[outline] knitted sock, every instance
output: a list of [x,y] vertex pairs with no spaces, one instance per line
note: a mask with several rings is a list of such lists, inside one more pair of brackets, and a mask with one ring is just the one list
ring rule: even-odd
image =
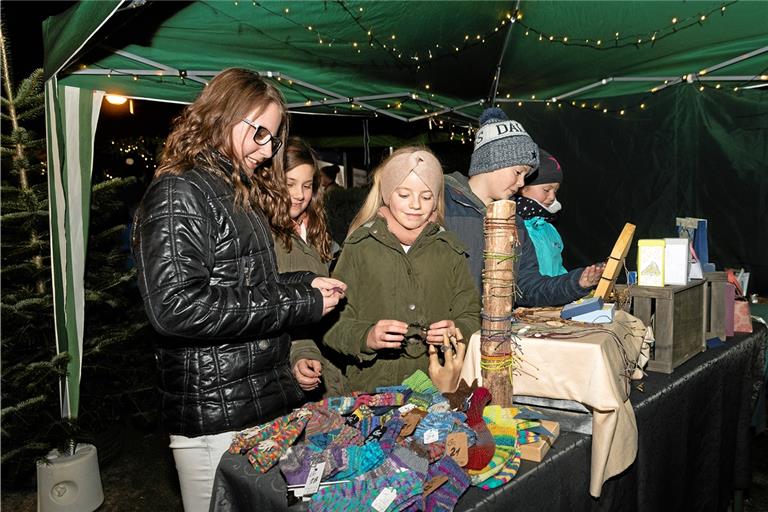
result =
[[316,435],[323,434],[339,429],[344,423],[344,418],[337,412],[321,407],[312,407],[308,406],[312,412],[312,416],[307,423],[305,430],[307,437],[311,437]]
[[[516,473],[519,468],[519,460],[515,461],[515,457],[518,456],[516,443],[517,437],[516,421],[508,408],[503,408],[497,405],[485,407],[484,416],[488,423],[488,428],[495,440],[496,448],[492,459],[487,466],[478,471],[469,471],[473,485],[491,488],[497,487],[510,480]],[[488,482],[493,477],[497,478],[493,484]],[[503,475],[499,474],[504,471]]]
[[413,477],[412,473],[408,471],[398,473],[369,480],[358,479],[348,482],[320,488],[318,492],[313,495],[308,508],[309,512],[330,512],[371,510],[373,501],[387,488],[396,492],[394,499],[386,510],[391,511],[401,510],[410,506],[415,500],[419,500],[423,491],[423,484],[421,480]]
[[428,375],[421,370],[416,370],[412,375],[403,380],[402,384],[415,392],[428,392],[432,393],[437,391]]
[[426,497],[425,502],[425,512],[433,512],[444,511],[448,512],[452,511],[458,500],[470,485],[470,478],[454,460],[452,457],[445,457],[430,466],[426,479],[427,482],[437,476],[443,475],[449,477],[447,481]]
[[330,397],[316,403],[319,406],[338,413],[342,415],[348,414],[355,409],[355,398],[350,396],[343,397]]
[[366,405],[370,408],[379,407],[391,407],[400,406],[405,403],[405,396],[403,393],[393,392],[386,392],[372,395],[368,394],[362,395],[357,397],[355,403],[356,408],[362,405]]
[[381,464],[387,458],[376,441],[360,446],[351,446],[346,449],[348,467],[344,471],[340,471],[336,476],[337,480],[349,479],[369,471]]
[[457,418],[453,416],[453,413],[447,412],[441,413],[430,413],[420,421],[413,435],[416,440],[423,444],[429,444],[429,437],[433,438],[431,442],[437,441],[444,442],[448,434],[452,432],[457,422]]
[[518,449],[515,447],[515,453],[503,466],[501,470],[496,474],[492,476],[480,485],[480,488],[487,490],[493,489],[501,486],[505,484],[515,477],[519,470],[521,461],[521,455]]
[[471,470],[480,470],[486,466],[494,456],[495,442],[483,418],[483,408],[491,399],[491,393],[485,388],[479,386],[474,392],[470,400],[470,404],[467,410],[467,424],[476,432],[476,439],[475,444],[468,449],[468,461],[464,468]]
[[248,459],[256,471],[264,473],[276,463],[279,458],[294,442],[302,432],[311,414],[307,409],[298,409],[290,414],[280,418],[262,428],[256,437],[263,437],[260,441],[248,451]]
[[394,386],[386,386],[376,387],[375,390],[376,393],[380,393],[393,392],[402,393],[406,394],[411,392],[411,389],[404,385],[398,385]]
[[384,424],[385,432],[379,439],[379,444],[382,450],[385,454],[389,455],[395,447],[397,438],[404,424],[404,422],[402,418],[398,416],[393,418]]
[[452,410],[448,401],[444,399],[437,402],[435,402],[428,408],[428,412],[432,413],[443,412],[448,412]]
[[428,459],[417,454],[413,451],[407,448],[400,446],[396,446],[389,456],[397,465],[400,468],[405,468],[411,470],[423,480],[427,475],[429,463]]
[[417,407],[421,409],[426,410],[432,405],[432,398],[434,396],[430,393],[412,392],[408,399],[408,403],[414,404]]

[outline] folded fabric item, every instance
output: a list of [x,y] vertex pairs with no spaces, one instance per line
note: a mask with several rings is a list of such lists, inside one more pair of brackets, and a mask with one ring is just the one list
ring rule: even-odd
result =
[[412,392],[408,398],[407,403],[415,405],[421,409],[426,410],[432,405],[432,401],[433,395],[430,393]]
[[376,416],[371,413],[362,417],[362,419],[354,426],[359,429],[362,435],[367,441],[369,437],[375,430],[381,426],[381,416]]
[[[472,485],[479,486],[483,488],[493,488],[501,485],[515,476],[519,465],[519,460],[515,461],[515,457],[519,458],[519,453],[517,449],[517,430],[516,426],[518,421],[514,419],[514,412],[512,408],[503,408],[497,405],[486,406],[482,414],[487,423],[487,427],[495,442],[495,450],[492,458],[485,467],[479,470],[472,470],[468,471],[472,481]],[[487,481],[496,476],[493,482]]]
[[445,457],[430,466],[426,479],[427,482],[433,478],[440,476],[447,476],[448,480],[425,498],[424,503],[426,512],[451,512],[461,496],[470,485],[471,482],[469,477],[455,461],[452,457]]
[[326,408],[320,407],[315,404],[311,404],[306,407],[312,411],[312,415],[305,428],[306,436],[311,437],[319,434],[323,434],[340,429],[345,423],[344,418],[337,412]]
[[430,463],[432,463],[442,458],[445,453],[445,444],[441,442],[436,442],[426,445],[418,441],[411,437],[405,440],[403,446],[410,449],[420,456],[428,459]]
[[294,411],[271,422],[241,432],[236,435],[229,449],[230,453],[241,453],[247,449],[249,463],[253,465],[254,469],[260,472],[265,472],[275,464],[279,458],[294,442],[302,432],[312,413],[306,407]]
[[383,452],[388,455],[392,452],[396,445],[396,441],[404,425],[404,420],[398,416],[391,419],[384,424],[382,428],[384,428],[384,432],[378,441]]
[[335,477],[338,480],[350,479],[367,472],[378,466],[385,460],[386,456],[381,449],[378,442],[368,442],[362,446],[350,446],[345,449],[347,468],[337,473]]
[[447,412],[451,411],[451,409],[449,401],[445,399],[432,404],[427,410],[431,413],[434,412]]
[[428,458],[424,457],[405,447],[401,446],[396,446],[390,454],[389,457],[396,463],[398,467],[408,469],[412,471],[421,478],[424,479],[427,474],[429,466],[429,462]]
[[380,393],[393,392],[407,394],[411,392],[411,389],[404,385],[396,385],[394,386],[386,386],[376,387],[375,390],[376,393]]
[[447,435],[453,431],[456,420],[451,413],[444,412],[442,413],[428,413],[418,424],[413,434],[414,438],[421,443],[426,445],[436,441],[444,442]]
[[476,439],[475,444],[468,449],[468,461],[465,467],[469,470],[481,470],[492,460],[496,446],[494,439],[483,417],[483,409],[487,403],[491,400],[491,394],[485,387],[479,387],[473,392],[467,412],[467,423],[471,429],[476,433]]
[[405,509],[413,503],[420,501],[423,490],[423,482],[408,470],[397,473],[368,480],[358,479],[352,481],[320,488],[318,492],[313,495],[308,508],[310,512],[362,511],[367,510],[372,510],[374,501],[381,500],[377,503],[387,503],[382,498],[389,496],[391,500],[390,504],[385,508],[380,506],[376,509],[389,512]]
[[373,394],[364,394],[357,397],[355,401],[355,408],[365,405],[370,408],[383,407],[391,407],[400,406],[405,403],[405,394],[398,392],[383,392],[385,393]]
[[522,430],[518,432],[517,442],[521,445],[524,444],[528,444],[539,441],[541,439],[541,435],[538,434],[529,430]]
[[280,458],[278,463],[280,471],[282,472],[288,485],[301,485],[306,483],[312,465],[325,462],[323,473],[323,481],[340,471],[346,469],[347,462],[344,457],[344,450],[338,446],[328,450],[318,451],[312,450],[310,446],[304,443],[300,443],[289,448]]
[[402,384],[415,392],[423,393],[424,392],[434,393],[438,391],[433,384],[428,375],[421,370],[416,370],[412,375],[403,380]]
[[335,446],[346,447],[352,445],[360,445],[364,444],[364,439],[358,429],[345,424],[338,429],[334,431],[329,432],[306,437],[307,442],[320,449],[328,448]]
[[316,401],[317,406],[336,412],[342,415],[350,414],[355,408],[355,398],[351,396],[338,396],[336,397],[330,397],[317,402]]

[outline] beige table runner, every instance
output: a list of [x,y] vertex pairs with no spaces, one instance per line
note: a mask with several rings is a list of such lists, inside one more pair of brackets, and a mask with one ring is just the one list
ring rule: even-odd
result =
[[[514,331],[524,330],[518,341],[522,351],[524,361],[514,377],[514,393],[521,395],[578,401],[593,410],[592,456],[590,494],[599,498],[603,482],[632,465],[637,453],[637,427],[633,408],[629,400],[629,378],[641,352],[644,338],[652,337],[641,321],[623,311],[618,311],[610,324],[552,326],[545,324],[515,324]],[[482,384],[480,364],[480,331],[471,337],[461,377],[471,383],[475,377]]]

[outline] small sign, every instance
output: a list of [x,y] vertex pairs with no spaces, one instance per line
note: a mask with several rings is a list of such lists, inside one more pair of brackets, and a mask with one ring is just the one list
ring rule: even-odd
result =
[[464,432],[453,432],[446,437],[446,453],[454,459],[459,466],[464,467],[468,461],[468,443],[467,434]]
[[402,416],[406,414],[415,408],[416,408],[416,405],[412,403],[408,403],[404,405],[400,407],[399,408],[398,410]]
[[422,415],[415,411],[408,413],[401,418],[404,420],[404,425],[400,431],[399,436],[406,437],[413,434],[413,433],[423,417]]
[[302,495],[304,496],[313,494],[318,491],[326,463],[325,461],[321,461],[321,462],[313,464],[310,468]]
[[397,496],[397,492],[393,488],[389,487],[385,487],[381,492],[371,504],[371,507],[375,509],[378,512],[383,512],[387,510]]

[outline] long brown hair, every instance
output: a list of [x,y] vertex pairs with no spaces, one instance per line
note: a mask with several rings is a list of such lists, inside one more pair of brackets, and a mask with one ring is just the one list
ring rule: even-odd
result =
[[[384,205],[384,201],[381,190],[381,174],[384,170],[389,162],[397,156],[403,154],[413,153],[417,151],[425,151],[433,154],[431,150],[423,146],[406,146],[396,150],[377,166],[372,173],[372,186],[362,206],[352,221],[348,230],[347,236],[351,235],[357,228],[375,219],[380,207]],[[443,185],[437,191],[433,191],[436,199],[437,224],[443,225],[444,221],[445,206]]]
[[[279,131],[274,135],[284,141],[288,131],[288,121],[281,93],[272,85],[261,78],[255,71],[239,68],[230,68],[223,71],[211,80],[199,96],[174,121],[174,126],[165,144],[155,176],[170,174],[179,175],[194,167],[221,176],[233,186],[235,205],[242,208],[255,207],[262,209],[269,219],[272,229],[281,234],[293,232],[289,212],[290,203],[282,171],[284,152],[282,146],[267,164],[256,168],[250,180],[242,178],[247,175],[245,162],[235,156],[232,129],[252,112],[255,107],[257,117],[271,104],[277,105],[281,111],[282,119]],[[221,155],[232,163],[231,173],[227,174],[222,170]]]
[[[287,139],[285,146],[285,153],[284,174],[301,165],[309,165],[313,168],[312,189],[312,197],[306,211],[307,215],[307,242],[315,248],[325,262],[330,261],[332,257],[331,247],[332,243],[327,228],[327,224],[323,201],[323,195],[319,194],[320,186],[320,180],[316,155],[307,143],[301,138],[292,136]],[[289,252],[292,248],[291,237],[277,232],[275,233]]]

